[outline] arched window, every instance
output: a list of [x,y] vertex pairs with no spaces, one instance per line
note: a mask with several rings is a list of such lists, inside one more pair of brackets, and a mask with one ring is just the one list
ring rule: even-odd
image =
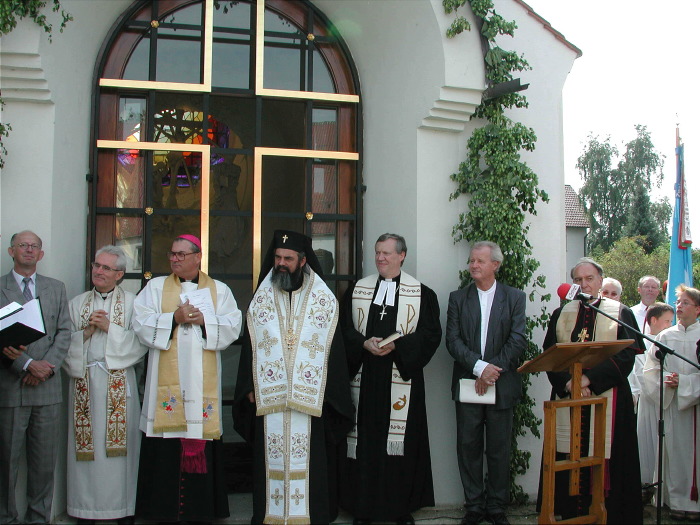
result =
[[100,54],[97,68],[93,165],[90,201],[90,254],[107,243],[122,245],[133,259],[124,283],[135,292],[152,276],[170,273],[166,255],[173,237],[182,233],[196,233],[203,239],[203,269],[231,287],[242,309],[249,303],[260,263],[275,228],[293,229],[310,235],[327,273],[329,284],[340,295],[356,277],[360,238],[360,122],[359,91],[353,66],[340,36],[312,4],[301,1],[193,0],[136,1],[115,25]]

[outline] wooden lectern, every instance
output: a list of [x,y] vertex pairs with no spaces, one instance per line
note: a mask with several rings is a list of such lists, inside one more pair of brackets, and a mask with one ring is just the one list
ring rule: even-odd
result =
[[[587,524],[605,524],[607,519],[604,497],[604,482],[606,419],[607,398],[601,397],[582,397],[580,384],[583,368],[591,368],[635,342],[633,339],[614,341],[559,343],[554,345],[532,360],[525,363],[517,370],[521,373],[549,372],[560,372],[569,369],[572,378],[571,398],[544,402],[544,430],[542,500],[538,524],[566,523]],[[580,491],[580,468],[591,467],[592,491],[592,499],[588,515],[557,521],[554,514],[555,473],[561,471],[570,471],[569,486],[569,495],[577,495]],[[557,408],[569,408],[571,412],[570,452],[568,459],[556,461],[556,412]],[[590,405],[594,408],[593,454],[582,458],[580,454],[581,434],[581,407]]]

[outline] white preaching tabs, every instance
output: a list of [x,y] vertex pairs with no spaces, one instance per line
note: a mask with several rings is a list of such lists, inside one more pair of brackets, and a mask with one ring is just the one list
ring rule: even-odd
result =
[[396,282],[389,279],[385,279],[387,280],[380,281],[379,288],[374,300],[373,303],[379,305],[385,304],[388,306],[394,306],[396,290]]
[[184,303],[189,300],[189,304],[195,307],[204,315],[215,315],[215,312],[209,288],[202,288],[182,293],[180,296],[182,303]]

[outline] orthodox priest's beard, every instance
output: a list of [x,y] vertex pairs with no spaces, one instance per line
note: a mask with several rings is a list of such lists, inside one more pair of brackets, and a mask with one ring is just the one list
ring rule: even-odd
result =
[[291,273],[287,270],[281,270],[279,266],[273,268],[271,279],[272,284],[287,292],[291,292],[298,289],[301,285],[303,280],[303,271],[300,265],[295,272]]

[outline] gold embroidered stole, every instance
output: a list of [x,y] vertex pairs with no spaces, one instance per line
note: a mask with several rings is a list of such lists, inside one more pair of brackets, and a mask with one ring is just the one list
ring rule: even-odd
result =
[[[392,367],[391,379],[390,408],[389,428],[387,442],[387,455],[404,455],[404,439],[410,403],[411,387],[411,380],[404,381],[394,363]],[[419,281],[403,271],[400,277],[397,311],[396,330],[405,335],[412,333],[416,329],[420,313],[421,286]],[[375,274],[362,279],[355,286],[352,297],[352,310],[353,324],[357,330],[366,336],[367,320],[374,293],[379,275]],[[351,395],[356,408],[354,425],[348,436],[348,457],[356,459],[357,437],[357,423],[361,385],[362,366],[351,382]]]
[[[127,456],[127,429],[126,425],[127,411],[127,398],[126,371],[122,369],[106,371],[108,379],[106,406],[106,457]],[[73,406],[76,461],[94,461],[94,444],[93,440],[89,372],[86,366],[84,376],[75,380],[74,387],[74,401]],[[116,286],[113,293],[109,315],[110,322],[120,326],[124,328],[124,314],[125,294],[120,286]],[[89,326],[89,319],[94,307],[95,290],[85,296],[86,297],[80,309],[80,322],[79,329],[83,330]]]
[[[178,341],[179,325],[173,332],[169,350],[160,352],[158,370],[157,402],[153,427],[153,432],[187,432],[187,427],[178,366]],[[217,369],[217,361],[215,352],[202,349],[202,354],[203,428],[202,439],[220,439],[220,413],[213,408],[219,406],[219,399]],[[174,273],[164,280],[161,307],[162,312],[174,312],[181,303],[180,295],[182,290],[180,280]],[[198,289],[209,288],[215,310],[217,305],[217,294],[215,281],[200,270],[198,281]]]
[[[576,325],[579,313],[579,301],[571,301],[562,308],[556,327],[557,342],[571,342],[571,337]],[[569,453],[571,429],[570,422],[570,411],[567,407],[563,409],[557,409],[557,452]],[[593,341],[613,341],[617,340],[618,323],[596,312],[594,327]],[[608,398],[606,413],[606,426],[605,457],[609,459],[612,439],[613,395],[614,387],[600,394],[600,396]],[[603,299],[600,304],[599,309],[616,319],[619,319],[621,306],[619,302],[607,299]],[[593,444],[594,426],[593,411],[591,411],[589,443]]]

